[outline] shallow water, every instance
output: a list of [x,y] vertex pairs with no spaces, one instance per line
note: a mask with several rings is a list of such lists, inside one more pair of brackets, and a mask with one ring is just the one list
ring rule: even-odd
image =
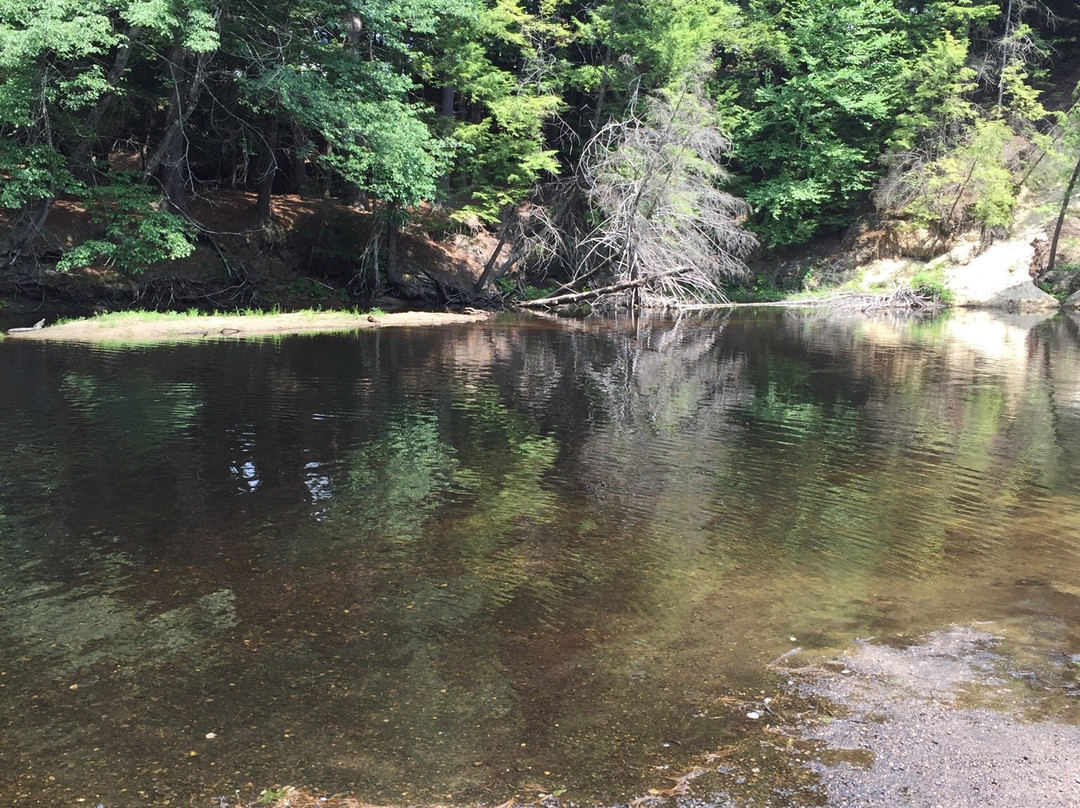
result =
[[1074,322],[956,314],[933,320],[839,318],[793,312],[753,311],[671,320],[551,323],[508,319],[478,326],[376,331],[344,336],[132,348],[0,343],[0,798],[5,804],[210,805],[210,797],[286,783],[360,794],[369,801],[489,801],[556,791],[577,802],[625,800],[667,784],[666,775],[741,736],[726,698],[767,688],[765,664],[795,646],[825,654],[867,635],[896,641],[950,624],[994,619],[1039,633],[1040,654],[1080,653],[1080,330]]

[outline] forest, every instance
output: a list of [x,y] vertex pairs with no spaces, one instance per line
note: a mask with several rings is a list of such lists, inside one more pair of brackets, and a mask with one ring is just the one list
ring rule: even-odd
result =
[[[0,0],[0,285],[92,268],[129,280],[203,250],[232,289],[256,283],[259,263],[323,265],[320,278],[354,303],[386,293],[472,302],[492,292],[621,290],[645,305],[722,300],[733,288],[762,282],[745,263],[856,231],[879,233],[878,253],[944,250],[957,235],[977,233],[986,243],[1003,234],[1032,193],[1062,221],[1080,171],[1080,110],[1075,106],[1080,15],[1069,0],[285,0]],[[435,278],[425,287],[402,259],[407,239],[439,243],[480,233],[488,238],[466,282]],[[334,232],[296,245],[297,220],[280,213],[285,198],[356,213]]]

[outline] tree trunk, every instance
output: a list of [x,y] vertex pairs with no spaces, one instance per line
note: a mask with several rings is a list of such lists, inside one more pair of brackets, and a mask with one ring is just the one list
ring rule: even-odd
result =
[[291,166],[294,191],[298,194],[303,195],[307,189],[308,184],[306,167],[305,154],[301,149],[305,144],[304,134],[299,125],[293,124],[292,131]]
[[386,241],[387,255],[387,275],[395,284],[400,282],[400,265],[398,252],[399,248],[399,240],[400,230],[397,223],[392,216],[387,221]]
[[187,187],[185,167],[184,140],[178,137],[172,140],[169,151],[163,161],[161,180],[163,192],[169,209],[177,213],[184,214],[188,211],[190,200]]
[[601,79],[597,94],[596,108],[592,122],[592,133],[599,131],[602,114],[606,93],[610,78],[609,73],[612,56],[611,37],[614,35],[619,6],[619,2],[612,2],[608,43],[606,44]]
[[189,203],[186,186],[187,172],[185,125],[196,107],[205,78],[204,72],[206,55],[201,53],[196,57],[194,69],[190,79],[185,74],[187,51],[181,46],[176,46],[170,52],[166,65],[172,84],[170,88],[171,100],[165,132],[156,150],[148,161],[144,170],[144,180],[158,175],[169,207],[180,212],[185,212]]
[[[358,15],[346,13],[344,20],[345,32],[345,52],[359,61],[362,57],[361,48],[364,39],[363,32],[363,21]],[[345,195],[345,201],[347,205],[369,208],[369,201],[366,191],[358,185],[352,182],[346,182]]]
[[1050,247],[1046,273],[1051,272],[1054,268],[1060,235],[1070,202],[1077,182],[1080,177],[1080,153],[1066,189],[1055,227]]
[[183,111],[183,62],[185,58],[184,48],[175,47],[166,59],[166,72],[172,81],[170,89],[170,103],[166,118],[165,130],[157,147],[147,162],[143,175],[148,179],[156,175],[159,169],[176,151],[175,142],[179,141],[182,133]]
[[1005,24],[1002,41],[1002,52],[1000,61],[997,91],[996,110],[999,115],[1003,105],[1004,83],[1004,72],[1008,64],[1010,47],[1008,43],[1013,30],[1013,0],[1008,0],[1004,18]]
[[140,26],[130,26],[124,35],[124,41],[119,45],[111,67],[106,76],[106,81],[110,89],[104,93],[84,120],[85,136],[75,145],[70,158],[73,176],[85,182],[91,179],[92,172],[90,156],[91,147],[98,133],[99,126],[115,95],[114,90],[119,83],[130,58],[133,46],[141,31]]
[[965,191],[978,165],[978,160],[973,160],[971,167],[965,179],[960,185],[959,191],[951,206],[948,214],[945,220],[945,226],[951,230],[952,226],[952,220],[957,207],[962,198]]
[[[476,282],[473,289],[474,294],[480,294],[489,282],[500,276],[504,271],[505,264],[501,267],[497,265],[498,258],[508,239],[513,221],[517,215],[516,211],[511,209],[507,214],[499,233],[498,241],[491,255],[486,263],[481,275]],[[500,270],[497,274],[496,267]]]
[[667,276],[681,274],[683,270],[675,270],[648,277],[625,281],[597,289],[557,295],[531,300],[517,302],[517,306],[523,308],[538,308],[555,307],[566,304],[617,293],[629,290],[634,290],[643,285]]
[[276,151],[278,143],[278,120],[274,117],[267,124],[260,152],[257,171],[258,190],[256,205],[256,211],[258,226],[263,227],[271,221],[273,215],[271,205],[273,185],[277,172]]

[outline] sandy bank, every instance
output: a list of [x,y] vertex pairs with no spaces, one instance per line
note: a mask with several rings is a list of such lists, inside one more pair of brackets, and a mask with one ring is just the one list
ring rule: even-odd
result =
[[325,332],[340,332],[387,327],[418,327],[484,321],[488,315],[483,313],[411,312],[371,315],[329,311],[257,315],[221,315],[162,317],[110,316],[74,321],[34,330],[8,332],[7,338],[29,340],[55,340],[80,342],[158,342],[234,338]]

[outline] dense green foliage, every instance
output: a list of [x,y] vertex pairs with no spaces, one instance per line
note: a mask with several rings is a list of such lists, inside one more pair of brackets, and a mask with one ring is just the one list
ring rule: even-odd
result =
[[[195,230],[186,215],[191,198],[226,186],[254,191],[260,222],[269,224],[276,192],[338,197],[374,208],[389,234],[424,201],[446,206],[453,220],[494,225],[545,186],[561,189],[533,197],[540,211],[557,195],[564,208],[549,220],[586,234],[624,200],[589,197],[587,161],[620,155],[616,131],[633,129],[656,99],[682,97],[711,112],[653,153],[627,150],[625,176],[634,176],[634,153],[662,168],[649,173],[650,195],[677,200],[677,211],[718,255],[693,267],[719,267],[705,284],[730,275],[748,240],[727,232],[740,222],[767,248],[793,246],[846,226],[872,208],[948,235],[969,227],[1002,228],[1009,223],[1022,179],[1052,144],[1057,118],[1041,105],[1047,85],[1045,70],[1077,53],[1072,4],[984,0],[603,0],[314,0],[285,4],[203,0],[0,0],[0,251],[6,263],[36,252],[34,240],[57,198],[80,198],[93,212],[100,232],[59,259],[62,268],[106,259],[128,272],[191,251]],[[703,189],[685,193],[682,146],[706,135],[724,146],[698,174],[750,206],[729,205],[723,221],[700,209]],[[589,262],[626,262],[625,250],[587,252],[572,244],[566,249],[541,251],[548,267],[567,275],[603,269]],[[627,183],[636,216],[642,197]],[[537,255],[522,246],[514,259]]]

